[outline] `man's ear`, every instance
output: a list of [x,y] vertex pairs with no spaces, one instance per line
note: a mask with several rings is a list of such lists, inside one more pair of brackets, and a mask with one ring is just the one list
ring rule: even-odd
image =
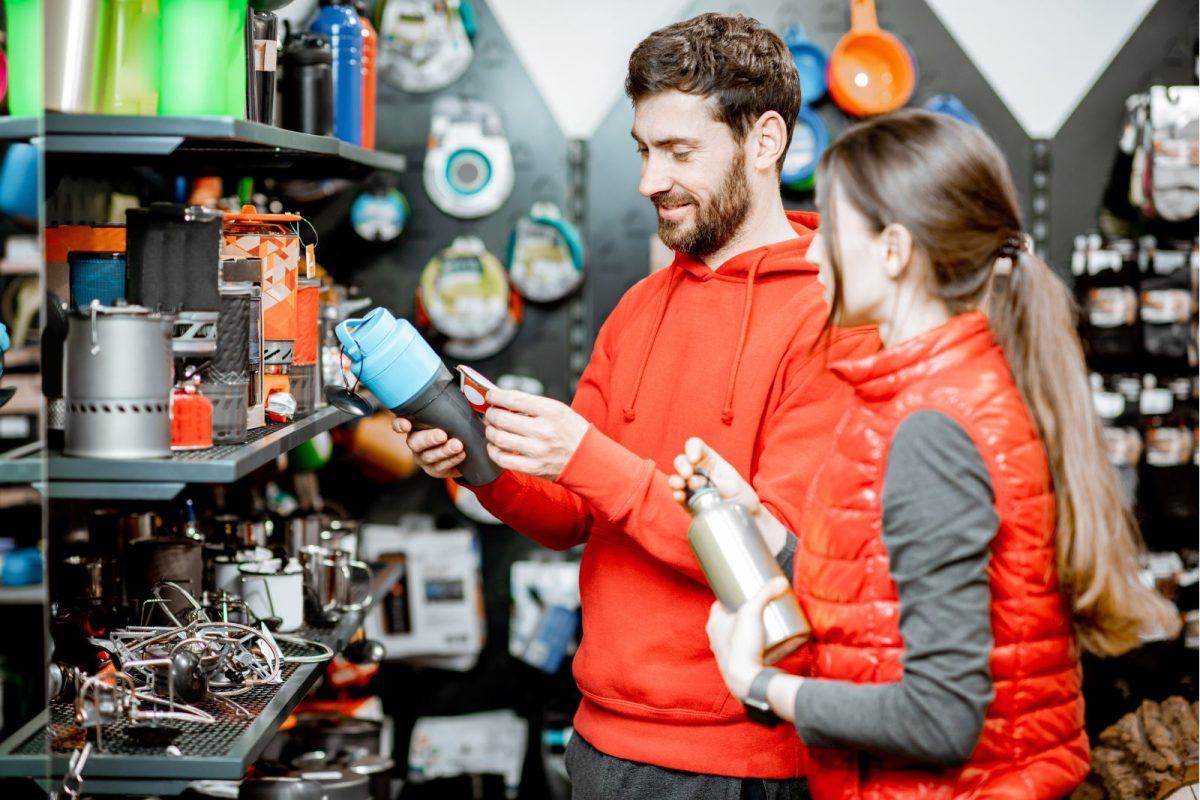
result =
[[752,145],[750,155],[755,169],[761,171],[775,171],[778,163],[785,157],[787,146],[787,126],[781,115],[774,111],[767,111],[759,118],[750,133]]

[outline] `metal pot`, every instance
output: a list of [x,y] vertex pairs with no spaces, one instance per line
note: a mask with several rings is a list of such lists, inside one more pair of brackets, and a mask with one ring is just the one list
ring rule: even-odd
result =
[[171,317],[134,306],[103,307],[93,303],[84,314],[73,314],[67,337],[65,376],[66,425],[64,454],[74,456],[115,459],[165,458],[170,456],[170,398],[172,382]]
[[299,559],[304,571],[306,587],[315,595],[317,608],[322,612],[361,610],[365,604],[353,602],[353,570],[363,571],[370,580],[371,570],[365,563],[353,560],[348,552],[340,550],[330,550],[316,546],[306,546],[301,550]]
[[306,712],[297,715],[296,724],[287,734],[288,738],[281,752],[281,760],[287,764],[305,755],[320,751],[334,758],[342,754],[353,760],[367,755],[378,755],[382,747],[382,722],[360,719],[333,712]]

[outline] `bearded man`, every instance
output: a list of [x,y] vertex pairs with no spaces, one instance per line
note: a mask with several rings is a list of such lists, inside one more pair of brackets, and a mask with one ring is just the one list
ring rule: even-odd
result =
[[[874,330],[852,330],[821,337],[827,313],[815,267],[804,258],[819,220],[815,214],[784,211],[778,179],[800,105],[800,84],[788,49],[777,35],[747,17],[706,14],[657,30],[638,45],[630,58],[626,89],[634,107],[633,139],[642,164],[639,191],[656,206],[660,239],[676,252],[672,265],[632,286],[603,325],[572,404],[498,388],[487,395],[489,455],[506,471],[491,485],[471,487],[486,508],[510,526],[553,549],[584,545],[580,579],[584,632],[573,670],[583,697],[567,756],[575,798],[806,798],[802,746],[790,729],[756,725],[725,689],[703,631],[713,596],[688,542],[689,515],[675,503],[666,479],[687,437],[699,436],[752,482],[765,507],[785,522],[796,520],[807,486],[830,441],[850,390],[825,369],[828,361],[869,354],[879,347]],[[457,477],[463,444],[439,430],[413,431],[406,420],[395,421],[424,471],[435,477]],[[767,542],[786,569],[796,542],[791,534]]]

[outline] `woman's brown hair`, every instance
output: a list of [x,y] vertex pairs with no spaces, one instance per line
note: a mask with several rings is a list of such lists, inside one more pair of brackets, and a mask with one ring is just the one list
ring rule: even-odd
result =
[[[844,132],[820,159],[816,182],[824,202],[833,187],[879,231],[890,224],[904,225],[927,262],[930,288],[955,314],[983,306],[1046,448],[1054,485],[1057,508],[1056,548],[1059,579],[1071,605],[1077,636],[1086,649],[1100,655],[1118,655],[1138,645],[1144,633],[1177,634],[1181,619],[1173,606],[1138,579],[1140,535],[1119,494],[1116,473],[1107,460],[1100,423],[1093,409],[1082,347],[1075,328],[1076,311],[1070,291],[1051,269],[1024,245],[1017,195],[1007,165],[997,146],[982,132],[950,117],[917,110],[906,110],[860,123]],[[841,269],[832,203],[822,202],[827,211],[823,223],[834,278],[832,320],[841,308]]]

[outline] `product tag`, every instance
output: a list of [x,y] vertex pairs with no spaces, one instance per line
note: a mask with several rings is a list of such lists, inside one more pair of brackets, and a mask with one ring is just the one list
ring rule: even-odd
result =
[[1098,328],[1113,328],[1135,324],[1137,315],[1137,293],[1130,287],[1107,287],[1092,289],[1088,294],[1087,310],[1090,324]]
[[1136,465],[1140,461],[1143,445],[1141,437],[1136,429],[1130,427],[1120,428],[1103,427],[1103,431],[1109,462],[1115,466],[1123,466]]
[[1190,319],[1191,299],[1187,290],[1181,289],[1153,289],[1142,292],[1141,317],[1144,322],[1155,324],[1186,323]]
[[1095,250],[1087,254],[1087,265],[1089,274],[1095,275],[1104,270],[1111,270],[1118,273],[1122,268],[1123,260],[1120,253],[1112,250]]
[[500,388],[473,368],[460,364],[457,368],[460,374],[460,388],[472,409],[481,414],[485,413],[490,406],[486,400],[486,394],[492,389]]
[[254,67],[257,72],[275,72],[277,68],[277,59],[278,43],[273,39],[265,39],[261,40],[255,39],[254,44]]
[[1152,466],[1174,466],[1188,463],[1191,459],[1194,442],[1191,432],[1185,427],[1163,427],[1150,429],[1147,433],[1146,463]]

